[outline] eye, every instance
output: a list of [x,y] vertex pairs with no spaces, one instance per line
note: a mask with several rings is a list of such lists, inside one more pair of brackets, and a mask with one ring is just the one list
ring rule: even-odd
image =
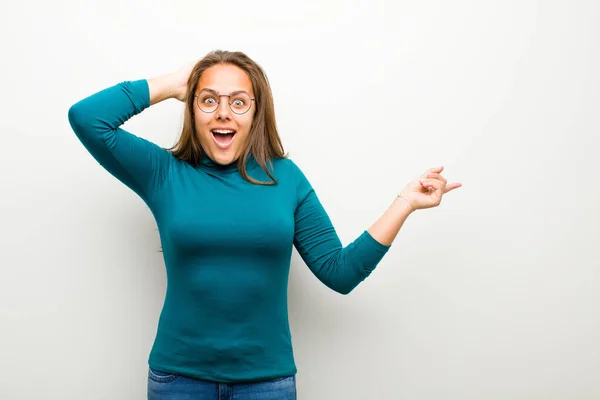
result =
[[235,99],[234,98],[233,105],[236,106],[242,106],[246,104],[246,103],[243,99],[239,98]]
[[216,103],[216,99],[213,97],[208,96],[210,97],[206,97],[201,101],[206,104],[214,104]]

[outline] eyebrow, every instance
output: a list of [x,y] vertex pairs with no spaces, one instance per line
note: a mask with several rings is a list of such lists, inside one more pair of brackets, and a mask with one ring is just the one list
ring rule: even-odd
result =
[[[209,88],[204,88],[200,90],[200,92],[205,91],[207,91],[212,93],[216,95],[220,95],[219,94],[216,90]],[[238,91],[230,92],[232,93],[228,94],[232,96],[240,93],[245,93],[249,95],[250,97],[250,94],[244,90],[236,90]]]

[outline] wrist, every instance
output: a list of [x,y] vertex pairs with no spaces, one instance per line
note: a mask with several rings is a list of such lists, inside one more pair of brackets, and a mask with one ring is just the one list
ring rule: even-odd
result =
[[166,100],[170,98],[177,98],[179,95],[178,91],[179,91],[178,83],[177,83],[173,74],[166,74],[148,80],[148,84],[150,89],[150,94],[151,104],[155,104],[162,101]]
[[407,197],[401,194],[398,194],[394,202],[394,206],[400,209],[402,209],[408,214],[410,214],[417,210],[416,209]]

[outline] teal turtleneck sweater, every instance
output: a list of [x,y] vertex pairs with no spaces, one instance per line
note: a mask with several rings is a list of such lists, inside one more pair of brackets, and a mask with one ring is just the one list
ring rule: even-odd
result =
[[[140,196],[148,206],[157,222],[166,266],[167,290],[149,363],[152,368],[194,378],[227,383],[264,380],[293,375],[296,371],[288,321],[287,298],[288,277],[293,245],[316,278],[338,293],[347,294],[369,275],[389,249],[364,231],[351,243],[344,247],[310,183],[295,163],[287,158],[273,160],[272,170],[279,183],[273,186],[255,185],[243,179],[235,163],[223,167],[205,156],[200,165],[193,166],[176,158],[168,151],[119,127],[151,105],[147,80],[123,82],[95,93],[71,106],[68,116],[72,129],[90,154],[112,175]],[[263,181],[270,179],[252,158],[247,169],[250,176]]]

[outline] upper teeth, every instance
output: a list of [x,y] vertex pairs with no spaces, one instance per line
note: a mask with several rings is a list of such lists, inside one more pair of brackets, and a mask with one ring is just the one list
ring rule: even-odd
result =
[[221,134],[225,134],[234,133],[234,131],[232,130],[213,130],[213,132]]

